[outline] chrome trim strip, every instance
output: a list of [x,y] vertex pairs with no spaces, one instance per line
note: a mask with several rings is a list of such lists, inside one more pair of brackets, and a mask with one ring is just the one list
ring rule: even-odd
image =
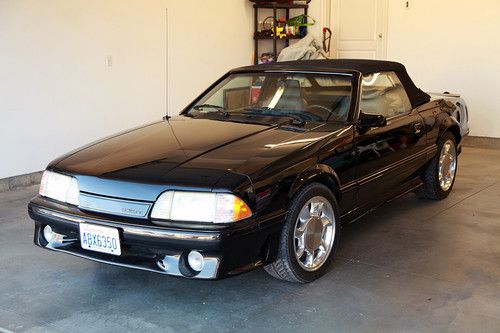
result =
[[366,184],[367,183],[377,179],[384,175],[386,173],[397,168],[418,158],[427,155],[427,152],[428,148],[426,148],[419,152],[409,156],[403,159],[393,163],[368,175],[364,177],[357,180],[358,185]]
[[123,231],[126,233],[131,234],[142,236],[147,236],[152,237],[173,239],[180,240],[189,240],[208,241],[212,241],[216,240],[220,238],[220,233],[205,233],[186,231],[164,230],[152,230],[144,228],[130,227],[123,227]]
[[68,220],[77,223],[83,223],[87,222],[85,220],[72,215],[69,215],[60,213],[42,208],[37,207],[33,207],[34,211],[41,214],[48,215],[58,218]]
[[340,190],[343,194],[344,193],[355,188],[357,184],[357,181],[355,180],[349,182],[344,184],[345,185],[340,186]]
[[127,225],[115,222],[110,222],[88,218],[83,218],[68,214],[61,213],[47,209],[38,207],[33,207],[33,209],[36,213],[69,221],[76,223],[91,223],[119,228],[123,229],[124,233],[128,234],[175,240],[206,241],[215,241],[220,239],[221,235],[219,232],[208,232],[186,231],[167,229],[158,229],[154,227],[144,227]]
[[421,151],[414,154],[403,159],[393,163],[366,176],[349,182],[341,186],[340,187],[340,191],[343,193],[353,189],[355,187],[364,184],[368,183],[380,177],[384,174],[389,171],[397,168],[422,156],[429,154],[435,154],[437,151],[437,145],[433,145],[428,147],[427,147]]
[[427,148],[425,150],[426,153],[431,155],[435,155],[437,153],[438,147],[436,143],[433,144]]

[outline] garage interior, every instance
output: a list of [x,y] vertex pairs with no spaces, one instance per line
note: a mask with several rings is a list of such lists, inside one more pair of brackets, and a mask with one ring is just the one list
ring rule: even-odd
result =
[[[416,0],[311,0],[308,13],[317,22],[307,31],[321,39],[323,26],[333,31],[330,57],[387,59],[403,63],[418,86],[426,91],[459,93],[468,104],[470,135],[465,139],[453,192],[445,201],[421,201],[412,193],[392,201],[344,229],[334,265],[324,277],[307,285],[284,283],[270,277],[262,270],[219,281],[190,280],[105,265],[61,254],[40,250],[33,245],[33,224],[27,213],[27,202],[37,194],[42,169],[57,156],[102,137],[177,113],[227,70],[254,62],[254,9],[248,0],[150,0],[146,1],[92,0],[0,0],[0,141],[0,332],[125,331],[158,332],[306,331],[321,332],[390,332],[413,331],[494,332],[500,329],[500,124],[498,74],[500,70],[500,2],[492,0],[471,2]],[[262,48],[272,50],[272,41],[262,41]],[[263,12],[260,21],[272,12]]]

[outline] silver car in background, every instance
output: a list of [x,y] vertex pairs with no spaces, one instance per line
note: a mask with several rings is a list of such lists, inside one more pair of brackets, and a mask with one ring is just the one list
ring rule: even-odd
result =
[[426,92],[431,96],[431,100],[442,99],[451,102],[456,108],[452,116],[452,117],[456,119],[460,125],[460,133],[462,137],[468,135],[470,130],[469,125],[469,119],[468,108],[466,103],[464,99],[458,94],[453,94],[448,92],[440,93],[436,93]]

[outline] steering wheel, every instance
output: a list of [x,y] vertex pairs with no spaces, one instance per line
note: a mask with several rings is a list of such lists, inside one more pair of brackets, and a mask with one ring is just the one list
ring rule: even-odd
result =
[[[303,111],[307,112],[310,108],[311,109],[317,108],[323,110],[327,112],[333,116],[335,116],[335,115],[334,111],[325,106],[317,104],[313,104],[315,105],[308,105],[308,106],[304,108],[306,109]],[[319,116],[315,115],[316,117],[320,118]],[[308,114],[311,114],[309,111]]]
[[[337,103],[334,108],[333,110],[328,108],[328,107],[321,105],[310,105],[305,108],[305,110],[307,110],[311,108],[318,108],[326,111],[330,114],[329,115],[327,119],[331,119],[335,120],[340,121],[343,119],[343,116],[335,111],[339,106],[339,103]],[[308,112],[308,114],[312,114],[310,113]]]

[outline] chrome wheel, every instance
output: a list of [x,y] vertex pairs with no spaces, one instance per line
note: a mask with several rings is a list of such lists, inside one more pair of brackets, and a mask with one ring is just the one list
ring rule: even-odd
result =
[[438,178],[441,189],[445,192],[449,190],[453,183],[454,178],[455,178],[457,162],[456,149],[454,144],[452,140],[447,140],[443,145],[440,155],[439,159],[438,168]]
[[306,203],[301,210],[296,221],[294,231],[294,244],[295,256],[300,266],[307,271],[315,271],[323,265],[328,257],[333,247],[335,236],[336,223],[332,206],[328,200],[320,196],[315,196]]

